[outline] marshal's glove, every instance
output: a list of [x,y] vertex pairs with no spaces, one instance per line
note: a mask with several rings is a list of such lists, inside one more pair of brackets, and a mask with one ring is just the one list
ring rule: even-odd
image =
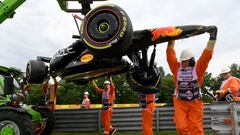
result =
[[215,26],[209,26],[205,29],[208,29],[206,31],[210,34],[210,38],[208,39],[212,40],[216,40],[217,36],[217,27]]
[[217,96],[223,97],[225,95],[225,91],[223,90],[217,90],[216,92]]

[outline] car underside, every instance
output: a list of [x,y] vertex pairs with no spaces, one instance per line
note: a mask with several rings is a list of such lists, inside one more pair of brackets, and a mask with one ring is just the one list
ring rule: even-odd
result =
[[[147,29],[134,31],[132,25],[131,21],[127,14],[123,9],[116,5],[108,4],[110,5],[103,5],[90,10],[82,20],[80,28],[77,23],[76,23],[79,29],[79,35],[72,36],[77,39],[72,45],[60,50],[51,58],[45,57],[37,57],[37,60],[30,60],[27,66],[27,80],[31,83],[41,83],[51,76],[54,77],[58,76],[65,80],[81,84],[85,84],[92,79],[103,76],[108,76],[116,74],[127,73],[127,80],[131,87],[135,90],[142,93],[154,93],[158,92],[161,85],[161,75],[155,63],[156,49],[157,44],[175,40],[182,39],[202,34],[209,31],[211,27],[199,25],[175,26],[163,27],[151,29]],[[150,58],[148,58],[148,50],[150,46],[155,47],[151,53]],[[75,22],[81,17],[74,15]],[[124,56],[129,57],[128,61],[123,58]]]

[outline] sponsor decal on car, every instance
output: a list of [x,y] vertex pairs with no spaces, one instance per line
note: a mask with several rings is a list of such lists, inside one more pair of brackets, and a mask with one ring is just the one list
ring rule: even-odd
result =
[[175,26],[171,26],[169,27],[165,27],[154,29],[152,30],[152,34],[153,36],[151,40],[154,41],[158,39],[160,37],[173,37],[177,36],[181,34],[183,30],[179,28],[173,27]]
[[80,58],[81,62],[85,62],[86,63],[92,61],[94,57],[92,54],[86,54],[84,55]]

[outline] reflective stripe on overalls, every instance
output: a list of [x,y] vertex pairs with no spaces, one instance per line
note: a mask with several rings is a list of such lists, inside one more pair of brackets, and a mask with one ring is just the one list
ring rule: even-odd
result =
[[175,89],[175,94],[179,99],[187,101],[191,101],[195,99],[197,99],[201,97],[201,93],[198,81],[198,78],[196,72],[196,68],[195,66],[193,67],[182,68],[182,66],[180,66],[177,77],[178,85],[177,89]]
[[109,102],[109,94],[110,90],[106,90],[108,91],[103,91],[102,96],[102,110],[108,110],[110,105],[111,105]]
[[238,90],[236,92],[233,90],[229,88],[228,87],[227,90],[229,92],[226,93],[225,98],[227,101],[233,101],[234,97],[240,97],[240,85],[240,79],[235,77],[230,77],[226,80],[222,81],[222,83],[220,87],[220,90],[222,90],[226,89],[225,87],[226,87],[232,82],[228,82],[231,81],[233,79],[238,81],[238,85],[239,87],[237,88]]
[[146,109],[148,104],[154,103],[157,99],[156,98],[156,94],[154,94],[154,96],[153,100],[149,101],[147,101],[147,94],[141,94],[143,93],[139,94],[139,98],[138,96],[139,100],[139,105],[142,109]]
[[86,108],[86,102],[90,100],[88,98],[86,99],[84,98],[82,102],[82,108]]

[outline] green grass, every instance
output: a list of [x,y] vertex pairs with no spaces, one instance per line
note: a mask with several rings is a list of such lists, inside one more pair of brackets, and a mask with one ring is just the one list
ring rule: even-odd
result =
[[[82,133],[84,132],[80,133],[64,132],[56,132],[51,135],[102,135],[102,133],[94,132]],[[177,132],[175,131],[161,131],[157,132],[154,132],[154,135],[177,135]],[[142,132],[116,132],[115,135],[142,135]],[[206,134],[204,135],[213,135],[213,133],[209,131],[204,133]]]

